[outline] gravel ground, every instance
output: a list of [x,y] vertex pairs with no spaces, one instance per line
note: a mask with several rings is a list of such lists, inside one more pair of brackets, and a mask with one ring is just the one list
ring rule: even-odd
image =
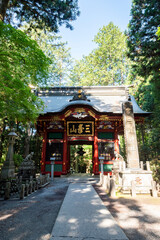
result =
[[55,221],[67,190],[69,184],[67,180],[61,179],[56,179],[53,183],[33,193],[29,196],[23,200],[13,199],[5,201],[0,201],[0,240],[46,240],[50,239],[50,235]]
[[98,185],[94,185],[94,187],[97,192],[106,206],[125,233],[129,240],[160,240],[160,198],[154,198],[150,196],[137,196],[136,198],[132,198],[129,196],[121,196],[114,198],[109,198],[106,194],[102,187],[101,187],[97,184]]

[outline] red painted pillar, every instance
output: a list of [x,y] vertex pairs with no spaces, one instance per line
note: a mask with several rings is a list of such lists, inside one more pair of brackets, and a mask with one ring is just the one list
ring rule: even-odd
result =
[[68,145],[67,150],[67,173],[71,172],[70,171],[70,146],[71,145],[67,144]]
[[94,158],[93,156],[94,161],[93,168],[93,172],[95,175],[99,174],[99,169],[98,154],[98,138],[97,129],[95,129],[94,144]]
[[45,130],[43,139],[42,142],[43,140],[42,147],[41,162],[41,173],[45,173],[45,166],[46,152],[47,137],[47,133]]
[[66,127],[66,123],[64,123],[64,132],[63,147],[63,155],[62,170],[62,174],[65,175],[67,174],[67,136]]
[[119,142],[117,130],[117,126],[115,129],[114,136],[114,142],[115,150],[119,155]]

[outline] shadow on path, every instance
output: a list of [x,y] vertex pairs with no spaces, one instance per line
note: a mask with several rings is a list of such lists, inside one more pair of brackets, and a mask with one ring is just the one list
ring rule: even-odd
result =
[[0,240],[49,240],[51,235],[50,236],[55,221],[69,185],[68,181],[58,179],[46,187],[35,192],[23,200],[12,199],[5,201],[0,201]]
[[130,196],[126,197],[122,197],[110,198],[103,189],[103,188],[98,185],[99,184],[94,184],[93,186],[107,208],[123,230],[127,236],[130,240],[159,240],[160,238],[160,198],[155,198],[148,196],[138,196],[135,198],[131,198]]

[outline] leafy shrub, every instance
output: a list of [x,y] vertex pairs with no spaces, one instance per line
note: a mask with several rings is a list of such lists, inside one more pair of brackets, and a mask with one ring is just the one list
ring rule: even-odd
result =
[[18,154],[14,154],[13,158],[14,162],[16,168],[18,168],[23,160],[22,156]]
[[152,173],[153,171],[152,176],[153,174],[153,179],[158,183],[160,183],[160,157],[154,159],[150,162]]

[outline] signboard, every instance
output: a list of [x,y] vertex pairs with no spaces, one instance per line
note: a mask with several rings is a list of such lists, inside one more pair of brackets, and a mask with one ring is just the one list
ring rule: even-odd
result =
[[67,135],[70,136],[94,136],[94,122],[88,121],[68,121],[67,124]]

